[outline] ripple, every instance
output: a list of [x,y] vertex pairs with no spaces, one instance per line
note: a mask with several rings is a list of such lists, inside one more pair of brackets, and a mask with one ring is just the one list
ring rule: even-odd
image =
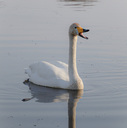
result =
[[110,101],[113,101],[117,99],[120,103],[120,101],[125,101],[123,100],[127,99],[127,86],[125,85],[106,85],[108,86],[104,85],[92,85],[91,84],[90,89],[86,90],[85,93],[84,97],[82,98],[86,99],[84,98],[95,100],[95,101],[97,100],[108,101],[106,100]]

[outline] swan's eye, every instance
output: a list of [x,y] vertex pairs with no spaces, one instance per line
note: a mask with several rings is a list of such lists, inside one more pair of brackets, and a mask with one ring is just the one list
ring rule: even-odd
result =
[[76,26],[75,29],[77,28]]

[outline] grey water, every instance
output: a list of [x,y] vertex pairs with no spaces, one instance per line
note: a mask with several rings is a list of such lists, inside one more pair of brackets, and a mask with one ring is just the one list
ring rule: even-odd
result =
[[[0,124],[1,128],[29,128],[27,127],[36,128],[79,128],[83,127],[90,128],[127,128],[127,35],[126,37],[127,29],[127,0],[56,0],[10,0],[0,0]],[[23,83],[28,77],[24,72],[24,68],[27,68],[32,63],[43,60],[51,62],[59,60],[68,63],[68,27],[75,22],[79,23],[82,27],[90,29],[91,32],[84,34],[89,37],[88,41],[78,37],[77,52],[77,65],[79,74],[84,83],[84,90],[80,91],[71,91],[41,87],[28,82]]]

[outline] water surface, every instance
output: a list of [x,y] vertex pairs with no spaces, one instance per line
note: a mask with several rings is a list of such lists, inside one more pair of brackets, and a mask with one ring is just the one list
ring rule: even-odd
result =
[[[127,31],[127,19],[126,14],[127,10],[126,5],[127,4],[126,0],[121,1],[119,0],[77,0],[73,1],[69,0],[36,0],[38,1],[30,0],[7,0],[3,1],[1,0],[0,4],[0,63],[0,123],[2,128],[26,128],[31,127],[42,128],[78,128],[82,127],[91,128],[105,128],[109,127],[114,128],[126,128],[127,124],[127,39],[126,35]],[[89,28],[90,32],[85,35],[89,37],[89,40],[78,38],[77,55],[77,64],[79,73],[84,83],[84,90],[79,92],[47,88],[34,85],[30,83],[23,83],[28,77],[24,72],[24,68],[28,67],[31,63],[43,60],[52,62],[58,60],[68,63],[68,31],[69,25],[74,22],[78,22],[85,28]],[[23,103],[22,99],[28,100]]]

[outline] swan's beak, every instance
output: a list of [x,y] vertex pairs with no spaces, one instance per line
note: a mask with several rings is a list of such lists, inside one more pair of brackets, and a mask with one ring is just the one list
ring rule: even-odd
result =
[[81,27],[77,27],[78,32],[80,37],[87,39],[89,38],[83,35],[84,32],[88,32],[90,30],[88,29],[84,29]]

